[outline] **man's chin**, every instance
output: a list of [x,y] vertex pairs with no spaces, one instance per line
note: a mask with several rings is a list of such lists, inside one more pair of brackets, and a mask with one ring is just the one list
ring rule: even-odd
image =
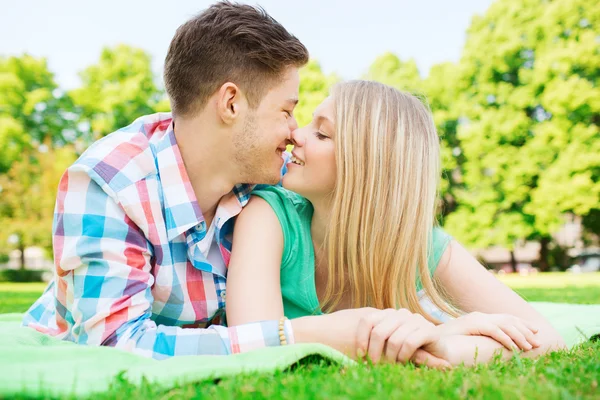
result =
[[279,171],[276,172],[278,173],[270,174],[262,174],[262,177],[259,178],[255,176],[251,178],[242,183],[244,183],[256,185],[259,184],[270,185],[274,185],[278,184],[281,180],[281,176]]

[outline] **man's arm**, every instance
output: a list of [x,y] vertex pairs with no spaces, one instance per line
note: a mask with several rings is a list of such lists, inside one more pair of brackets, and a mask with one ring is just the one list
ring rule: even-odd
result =
[[[212,326],[207,329],[193,329],[159,325],[151,320],[153,298],[151,290],[154,280],[151,270],[151,248],[142,232],[129,218],[112,196],[91,179],[84,167],[74,166],[68,170],[61,180],[57,202],[54,235],[55,264],[58,276],[57,300],[57,312],[64,317],[62,323],[71,325],[74,342],[87,345],[108,345],[160,359],[172,356],[206,354],[227,354],[247,351],[259,347],[279,345],[278,321],[267,321],[230,328],[219,326]],[[73,318],[66,318],[65,308]]]

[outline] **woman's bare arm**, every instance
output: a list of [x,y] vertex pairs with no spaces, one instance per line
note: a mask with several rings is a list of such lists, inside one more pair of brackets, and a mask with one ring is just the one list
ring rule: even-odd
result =
[[[268,203],[260,197],[252,197],[236,220],[232,250],[227,279],[227,298],[226,311],[228,324],[232,326],[264,320],[277,320],[284,315],[280,281],[280,267],[284,243],[282,228],[276,215]],[[325,315],[301,317],[291,320],[296,343],[319,343],[328,345],[352,357],[356,356],[356,332],[361,318],[374,310],[363,308],[364,309],[345,310]]]
[[[553,349],[563,349],[565,345],[563,339],[551,324],[529,304],[485,269],[467,250],[456,241],[452,241],[444,253],[435,273],[441,284],[456,305],[466,312],[478,312],[493,314],[509,314],[533,323],[539,329],[535,337],[540,344],[539,347],[524,353],[525,357],[535,357]],[[503,346],[488,338],[480,338],[468,337],[473,339],[479,347],[480,358],[483,358],[484,354],[492,354]],[[465,357],[472,359],[475,353],[474,346]]]
[[267,202],[261,198],[253,196],[236,219],[232,247],[231,259],[228,267],[226,312],[228,324],[232,326],[264,320],[274,320],[280,318],[284,315],[280,281],[280,267],[283,249],[283,234],[281,226],[275,213]]

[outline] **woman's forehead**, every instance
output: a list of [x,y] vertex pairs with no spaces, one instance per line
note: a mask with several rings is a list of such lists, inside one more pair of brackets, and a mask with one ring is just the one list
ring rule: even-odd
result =
[[318,106],[313,114],[313,118],[316,120],[322,120],[332,125],[334,124],[334,104],[333,100],[330,95],[330,97],[328,97]]

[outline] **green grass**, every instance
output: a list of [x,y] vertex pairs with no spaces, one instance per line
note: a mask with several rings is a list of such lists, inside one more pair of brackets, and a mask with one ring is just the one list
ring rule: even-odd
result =
[[0,282],[0,313],[16,313],[25,312],[41,294],[47,285],[44,283],[12,283]]
[[512,288],[531,288],[529,287],[544,288],[591,287],[600,287],[600,272],[594,273],[587,273],[575,274],[558,272],[559,273],[541,273],[527,276],[523,276],[515,274],[503,275],[498,275],[499,279]]
[[[301,363],[289,371],[272,374],[258,374],[238,376],[217,381],[207,381],[183,385],[174,389],[164,390],[149,384],[138,387],[117,379],[111,390],[93,397],[103,399],[156,398],[165,399],[219,398],[226,399],[284,398],[288,399],[311,398],[343,399],[347,398],[422,399],[440,398],[451,399],[600,399],[600,341],[582,345],[570,351],[550,354],[534,361],[515,357],[511,362],[498,362],[474,368],[458,368],[444,372],[398,365],[360,366],[342,368],[316,360]],[[529,277],[505,276],[499,278],[531,301],[547,301],[591,304],[600,302],[600,274],[541,274]],[[45,286],[36,284],[0,284],[0,312],[24,312]]]
[[95,398],[104,399],[128,399],[135,395],[140,398],[184,399],[201,398],[236,399],[278,398],[293,399],[309,398],[338,399],[355,398],[404,399],[430,399],[434,398],[453,399],[512,399],[599,398],[598,383],[600,379],[600,361],[598,357],[600,343],[590,343],[570,352],[550,354],[537,361],[525,359],[515,359],[507,363],[500,362],[472,369],[460,367],[446,372],[396,365],[384,365],[372,367],[360,366],[343,368],[321,364],[301,366],[292,373],[278,373],[274,375],[252,375],[223,380],[217,383],[210,381],[186,385],[165,392],[146,384],[140,389],[121,382],[116,383],[112,390]]
[[509,275],[501,276],[499,279],[512,288],[524,298],[529,301],[540,301],[557,302],[577,304],[596,304],[600,303],[600,273],[577,274],[557,273],[548,273],[529,276]]

